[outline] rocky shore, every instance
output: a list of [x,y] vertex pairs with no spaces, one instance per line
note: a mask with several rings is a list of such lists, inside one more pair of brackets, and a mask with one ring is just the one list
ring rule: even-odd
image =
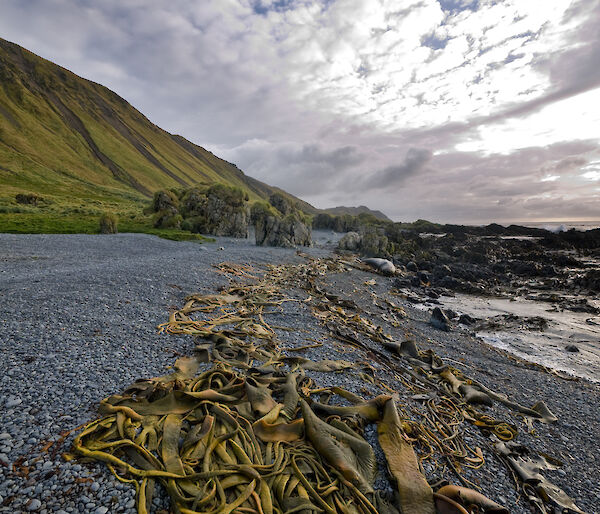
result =
[[[100,399],[118,392],[139,378],[164,374],[178,356],[191,354],[193,345],[190,337],[157,334],[156,327],[192,293],[213,293],[228,283],[228,278],[213,266],[224,261],[247,265],[259,273],[271,264],[304,262],[294,249],[259,247],[248,241],[222,238],[211,244],[177,243],[143,235],[124,234],[107,236],[65,235],[0,235],[0,310],[4,336],[0,339],[1,368],[0,393],[0,512],[135,512],[132,488],[115,480],[103,465],[61,459],[72,439],[71,430],[95,417]],[[353,268],[321,277],[321,286],[342,298],[351,299],[367,318],[400,341],[411,335],[422,350],[433,349],[439,356],[489,388],[528,406],[541,399],[559,419],[555,424],[534,424],[533,431],[501,405],[488,408],[491,415],[512,419],[519,429],[519,442],[535,452],[548,454],[564,464],[546,474],[548,479],[569,494],[584,513],[598,513],[600,463],[596,458],[600,419],[599,410],[600,386],[586,380],[567,380],[488,345],[472,335],[473,330],[462,323],[448,332],[430,324],[431,310],[411,301],[412,297],[434,296],[459,290],[436,282],[446,276],[476,287],[490,288],[492,277],[475,277],[473,265],[460,278],[458,262],[437,263],[431,254],[428,260],[397,262],[401,277],[388,277]],[[309,338],[324,342],[302,354],[309,359],[371,360],[367,350],[341,345],[301,302],[289,302],[277,317],[278,335],[284,348],[304,346]],[[476,426],[466,428],[465,440],[481,449],[486,464],[478,470],[463,469],[465,478],[482,486],[486,495],[516,513],[531,512],[524,499],[517,494],[512,475],[491,449],[489,440]],[[512,289],[527,288],[532,295],[559,289],[554,282],[546,289],[546,279],[581,288],[595,288],[585,272],[537,274],[531,283],[531,269],[499,281],[508,271],[497,270],[494,286],[504,295]],[[329,373],[308,371],[321,386],[338,385],[356,393],[378,394],[377,388],[354,373]],[[314,231],[315,246],[301,250],[311,257],[328,257],[336,244],[331,234]],[[457,481],[450,468],[426,466],[427,479]],[[169,507],[164,494],[154,499],[153,512],[168,512]],[[402,383],[380,370],[392,389],[402,391]],[[418,406],[409,393],[399,395],[409,410]],[[382,308],[386,301],[393,302],[405,315]],[[302,291],[289,290],[290,297],[306,299]],[[446,275],[435,274],[439,265]],[[575,280],[579,275],[585,277],[585,283]],[[547,264],[539,258],[540,270]]]

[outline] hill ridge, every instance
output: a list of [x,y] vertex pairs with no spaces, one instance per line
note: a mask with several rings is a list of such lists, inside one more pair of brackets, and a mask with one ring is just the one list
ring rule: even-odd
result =
[[90,197],[117,204],[131,202],[132,198],[141,202],[158,189],[187,187],[221,182],[246,189],[253,200],[266,199],[275,192],[280,192],[301,205],[308,213],[317,212],[314,207],[286,192],[244,174],[237,166],[222,159],[211,152],[179,135],[169,133],[155,124],[123,98],[105,86],[82,77],[15,44],[0,38],[0,184],[7,199],[21,192],[31,192],[62,200],[70,198],[86,199]]

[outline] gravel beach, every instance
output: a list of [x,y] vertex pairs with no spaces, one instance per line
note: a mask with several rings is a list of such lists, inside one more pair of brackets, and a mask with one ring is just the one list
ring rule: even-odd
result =
[[[61,454],[69,448],[70,437],[62,443],[60,435],[94,418],[99,400],[121,390],[137,379],[165,374],[177,356],[191,353],[191,338],[159,334],[155,326],[167,320],[169,309],[181,306],[185,297],[193,292],[212,293],[229,282],[226,276],[216,273],[213,265],[224,261],[249,264],[259,268],[271,263],[302,262],[295,250],[257,247],[249,240],[221,238],[206,244],[173,242],[142,234],[93,235],[22,235],[0,234],[0,318],[2,325],[0,345],[0,512],[135,512],[134,488],[116,481],[103,465],[62,461]],[[375,275],[357,270],[326,277],[326,288],[344,297],[351,297],[376,318],[381,315],[373,306],[371,293],[403,305],[408,315],[401,327],[389,330],[400,339],[407,331],[414,334],[421,349],[431,349],[485,385],[529,406],[543,399],[560,420],[554,425],[535,424],[535,435],[520,431],[519,442],[561,460],[565,466],[546,475],[569,494],[586,513],[600,513],[600,459],[596,443],[600,437],[600,386],[583,380],[567,381],[533,367],[481,342],[465,331],[442,332],[428,324],[429,314],[389,294],[392,279],[378,276],[374,285],[363,284]],[[515,513],[530,512],[525,503],[517,499],[512,479],[503,464],[486,450],[486,440],[475,427],[466,436],[482,447],[488,463],[478,473],[466,471],[468,477],[486,486],[484,490]],[[297,330],[282,332],[283,346],[306,344],[307,332],[317,339],[327,334],[307,308],[292,302],[272,323]],[[306,358],[368,359],[357,350],[327,345],[307,351]],[[365,391],[365,383],[354,376],[312,372],[318,383]],[[331,234],[317,233],[317,247],[301,250],[314,256],[328,256],[332,246],[325,244]],[[160,496],[154,501],[155,512],[168,511],[168,504]],[[19,469],[29,468],[24,477],[15,473],[15,462]],[[494,407],[501,416],[508,417],[507,409]]]

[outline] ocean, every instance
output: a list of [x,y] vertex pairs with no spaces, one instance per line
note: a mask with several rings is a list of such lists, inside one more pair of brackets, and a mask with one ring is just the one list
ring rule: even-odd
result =
[[600,221],[543,221],[539,222],[516,222],[512,224],[528,227],[545,229],[554,232],[566,231],[572,229],[580,231],[585,231],[600,228]]

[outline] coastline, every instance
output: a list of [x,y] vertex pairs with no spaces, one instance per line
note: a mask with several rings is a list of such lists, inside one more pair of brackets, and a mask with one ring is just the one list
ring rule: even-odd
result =
[[[189,337],[156,335],[156,325],[166,320],[170,308],[181,305],[185,295],[196,292],[213,293],[228,281],[211,266],[226,260],[261,267],[272,263],[303,262],[294,250],[256,247],[249,241],[220,238],[212,244],[175,243],[144,235],[121,234],[116,236],[16,236],[1,234],[0,239],[0,301],[7,338],[2,341],[3,367],[0,396],[6,414],[0,422],[0,434],[10,434],[0,442],[9,463],[32,468],[26,476],[16,476],[9,466],[0,466],[0,512],[17,512],[35,499],[50,512],[86,510],[94,513],[106,505],[114,505],[113,512],[133,512],[128,488],[116,482],[103,466],[65,462],[59,458],[71,439],[59,448],[60,434],[94,418],[97,401],[122,389],[138,378],[163,374],[178,355],[190,354],[194,344]],[[443,332],[429,325],[429,313],[390,293],[392,279],[357,270],[325,276],[322,283],[342,297],[351,298],[398,340],[411,333],[422,350],[433,349],[437,354],[485,385],[527,405],[543,399],[560,420],[552,425],[535,424],[536,434],[527,434],[521,422],[519,441],[534,449],[551,455],[566,463],[560,470],[548,473],[550,480],[566,491],[585,512],[593,514],[600,491],[595,479],[600,473],[600,463],[594,456],[599,425],[600,386],[584,380],[566,381],[483,343],[464,329]],[[488,464],[477,472],[466,471],[468,477],[490,487],[492,500],[505,501],[511,512],[530,512],[524,502],[517,499],[510,474],[488,450],[479,430],[473,429],[466,435],[481,446]],[[301,344],[307,330],[326,338],[326,334],[305,308],[283,313],[279,324],[295,328],[295,334],[284,331],[279,335],[287,345]],[[323,385],[343,383],[346,388],[375,390],[355,376],[310,372]],[[407,314],[398,328],[388,324],[373,299],[395,301]],[[308,358],[348,358],[349,349],[333,343],[307,353]],[[332,247],[326,246],[305,250],[314,257],[328,256]],[[491,412],[505,418],[511,414],[502,407],[493,406]],[[354,359],[369,360],[364,351],[352,350]],[[156,510],[167,507],[159,501]],[[329,239],[324,235],[318,239],[324,243]]]

